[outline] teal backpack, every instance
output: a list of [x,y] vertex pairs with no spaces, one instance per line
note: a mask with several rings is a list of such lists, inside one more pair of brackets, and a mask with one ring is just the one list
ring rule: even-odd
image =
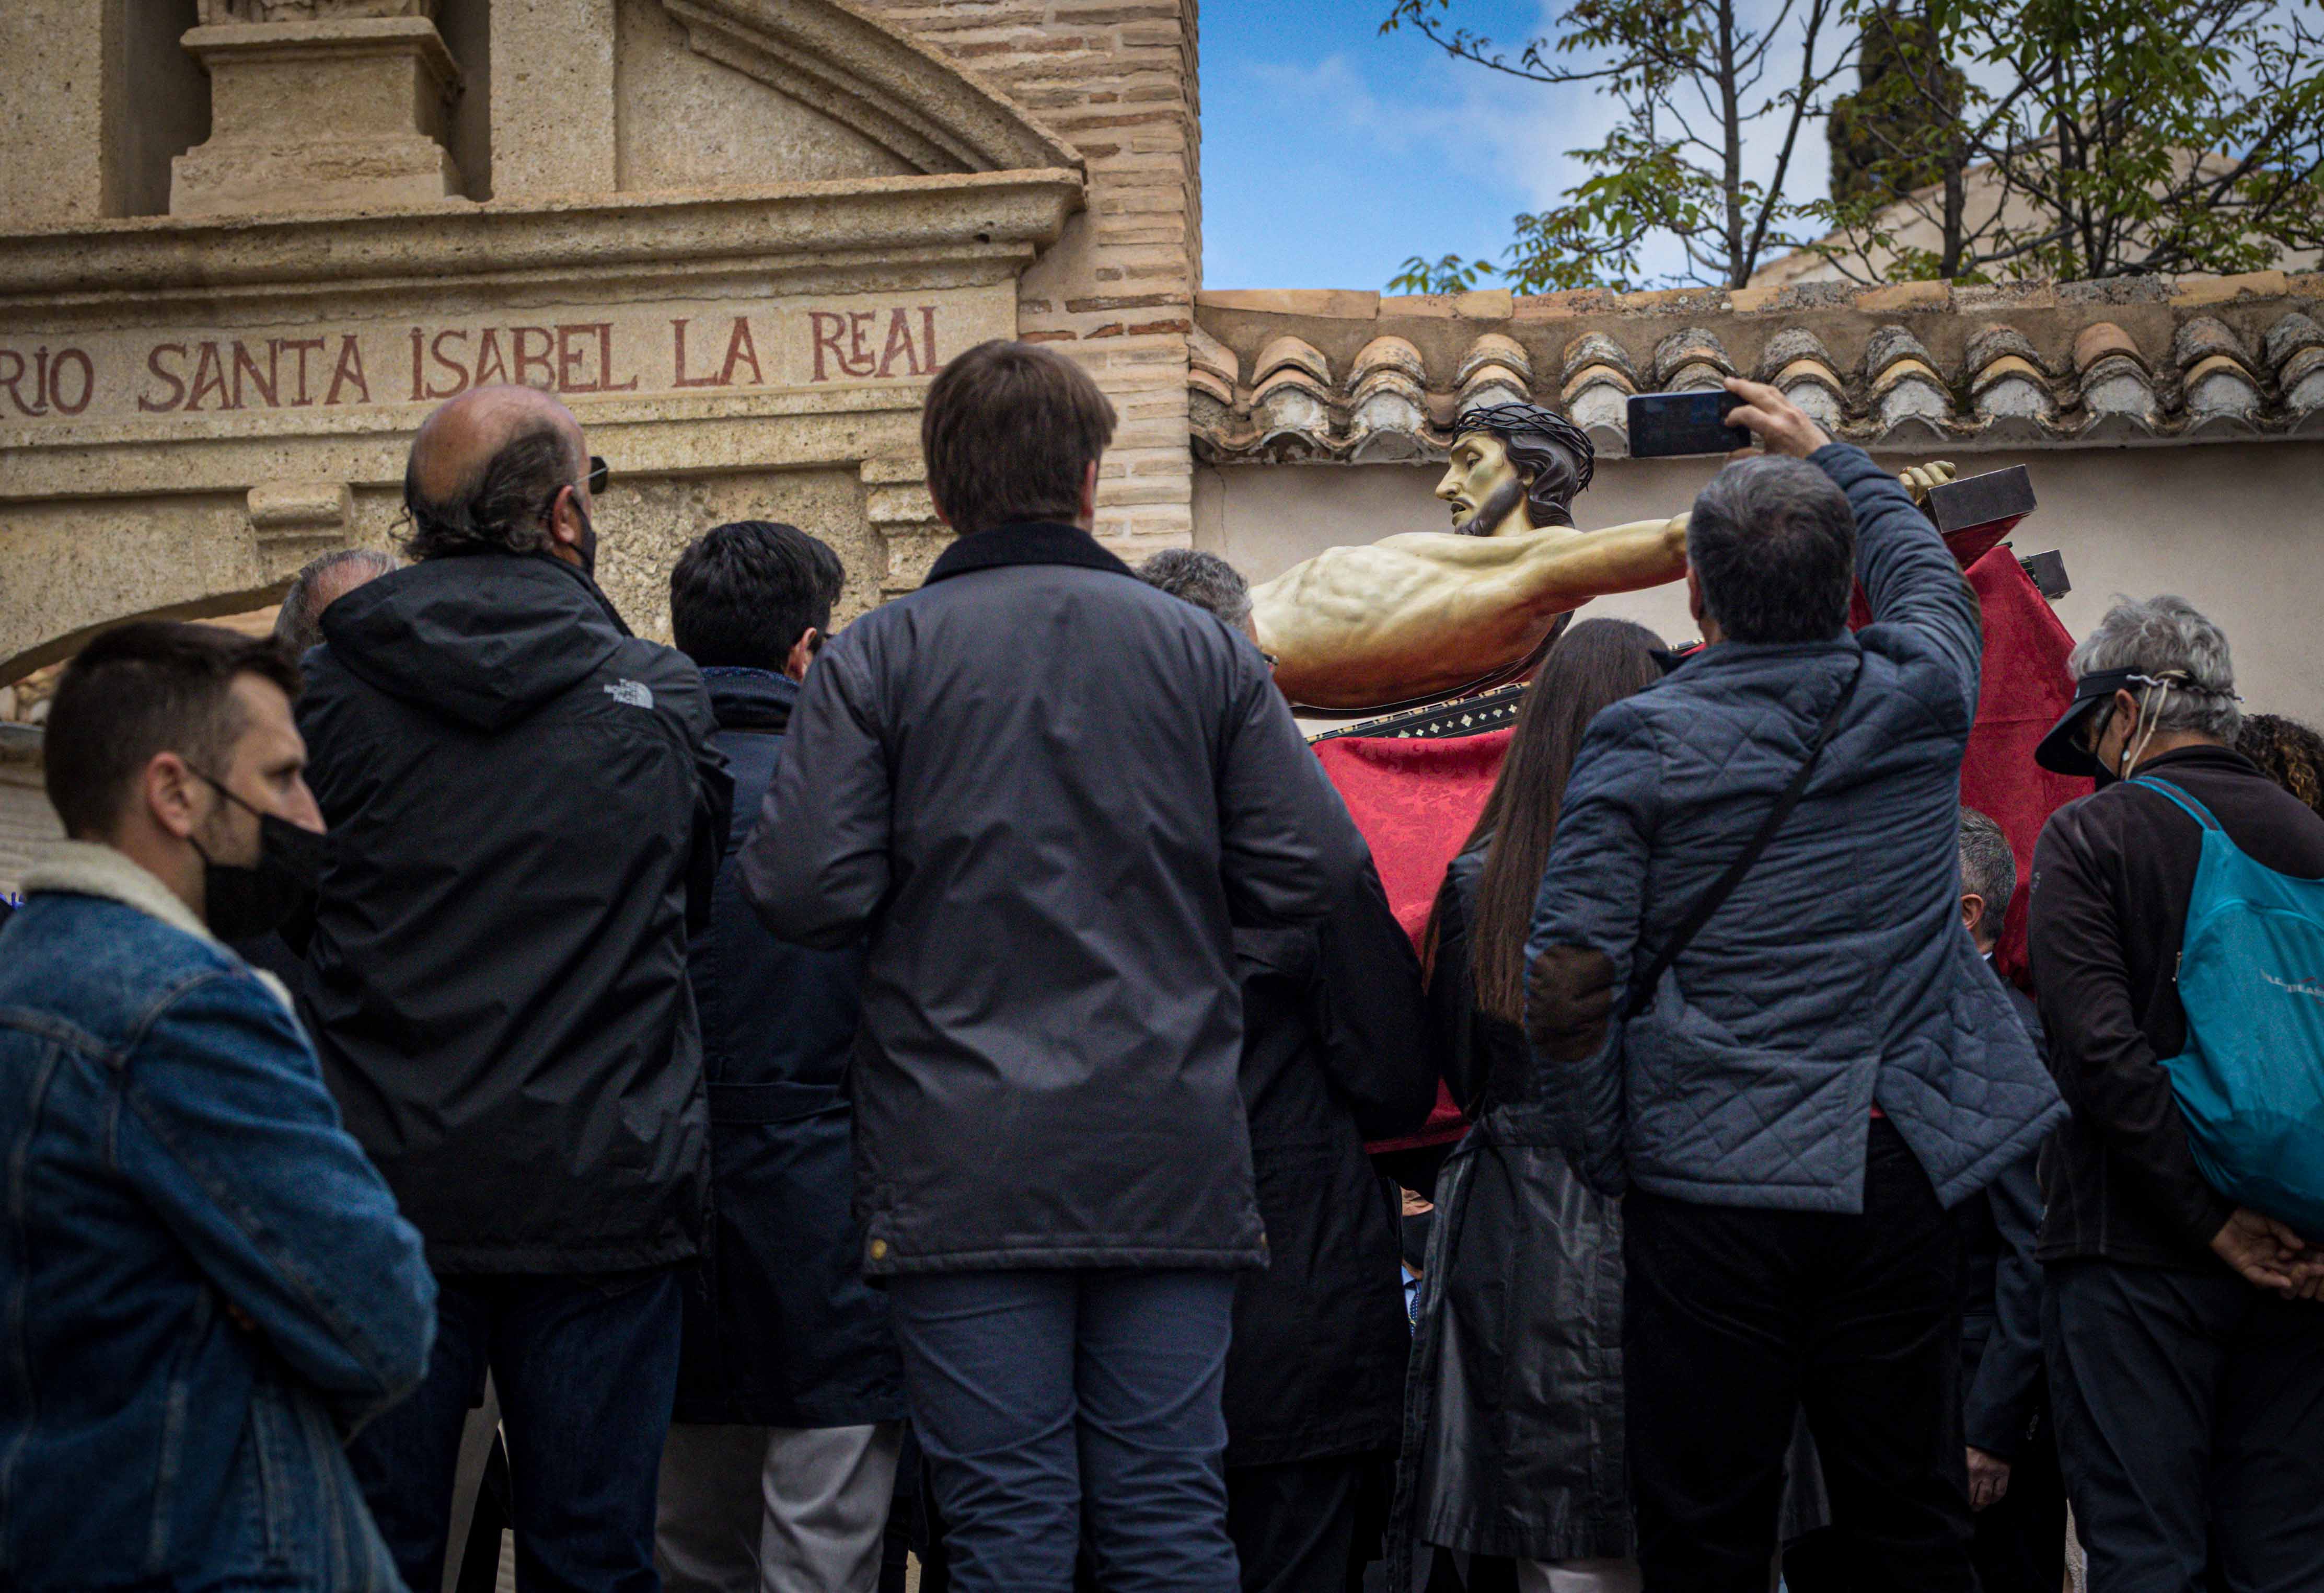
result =
[[2159,792],[2197,820],[2204,829],[2200,863],[2190,900],[2176,981],[2187,1019],[2187,1048],[2165,1062],[2199,1168],[2216,1189],[2237,1202],[2282,1220],[2307,1238],[2324,1241],[2324,882],[2282,875],[2258,863],[2235,846],[2214,816],[2194,797],[2153,776],[2128,782]]

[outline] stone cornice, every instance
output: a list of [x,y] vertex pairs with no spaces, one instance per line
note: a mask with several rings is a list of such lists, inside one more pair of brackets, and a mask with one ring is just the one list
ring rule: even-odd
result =
[[1054,240],[1082,201],[1084,180],[1078,170],[1056,168],[955,175],[864,179],[626,196],[605,201],[456,203],[367,214],[245,217],[143,217],[0,235],[0,320],[17,310],[48,315],[75,300],[118,316],[124,301],[152,295],[228,295],[329,286],[341,291],[379,286],[523,286],[547,273],[678,273],[732,265],[780,284],[788,272],[823,272],[851,257],[992,258],[995,276],[1011,272]]

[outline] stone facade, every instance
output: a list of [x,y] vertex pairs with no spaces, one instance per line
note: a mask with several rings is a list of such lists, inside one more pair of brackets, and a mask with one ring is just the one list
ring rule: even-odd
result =
[[527,381],[563,394],[615,472],[602,508],[605,585],[641,631],[661,634],[666,571],[687,538],[722,517],[789,517],[827,537],[848,562],[847,614],[916,584],[944,542],[917,456],[917,405],[936,367],[976,340],[1019,336],[1056,343],[1094,372],[1122,415],[1101,490],[1101,534],[1131,554],[1191,535],[1186,353],[1200,244],[1193,0],[914,5],[791,0],[29,0],[0,12],[0,48],[35,69],[0,125],[0,681],[68,654],[92,630],[133,613],[221,614],[264,603],[303,559],[331,547],[392,541],[407,438],[431,404],[475,382]]
[[1191,535],[1186,352],[1200,246],[1193,0],[916,5],[808,0],[30,0],[0,14],[0,45],[35,69],[0,124],[0,679],[14,679],[127,614],[219,614],[259,603],[316,550],[395,539],[404,443],[431,403],[480,382],[531,382],[563,393],[617,474],[604,507],[605,585],[641,631],[662,631],[662,579],[687,536],[727,515],[788,516],[829,537],[848,562],[848,614],[917,583],[945,539],[920,474],[915,412],[934,367],[984,336],[1055,341],[1096,373],[1123,419],[1099,490],[1099,532],[1129,554]]

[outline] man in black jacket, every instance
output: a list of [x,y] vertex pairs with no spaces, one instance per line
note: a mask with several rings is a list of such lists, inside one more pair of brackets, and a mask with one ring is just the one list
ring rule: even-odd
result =
[[783,754],[789,715],[844,578],[840,560],[826,544],[789,525],[751,520],[717,527],[687,548],[672,571],[670,614],[677,646],[700,667],[734,785],[734,812],[706,930],[693,939],[687,955],[701,1018],[713,1155],[712,1220],[705,1263],[688,1278],[677,1407],[661,1468],[658,1552],[668,1593],[872,1593],[901,1442],[902,1388],[885,1297],[866,1285],[853,1215],[849,1108],[843,1082],[860,1019],[861,944],[818,951],[779,943],[752,916],[733,863]]
[[[2043,1272],[2034,1255],[2042,1211],[2036,1151],[2011,1164],[1983,1191],[1953,1209],[1962,1233],[1968,1278],[1962,1339],[1963,1417],[1971,1506],[1978,1513],[1971,1552],[1983,1593],[2054,1593],[2062,1585],[2066,1512],[2052,1424],[2044,1393],[2041,1326]],[[2017,871],[2007,837],[1989,816],[1964,806],[1960,818],[1962,918],[1979,953],[1990,963],[2015,887]],[[2045,1048],[2040,1019],[2033,999],[2004,981],[2004,991],[2038,1054]]]
[[761,821],[741,855],[745,890],[776,934],[830,947],[870,935],[855,1074],[857,1209],[866,1224],[865,1268],[890,1287],[915,1429],[928,1456],[961,1593],[1065,1593],[1085,1515],[1102,1580],[1111,1588],[1232,1589],[1237,1579],[1218,1462],[1226,1440],[1219,1402],[1237,1271],[1267,1258],[1237,1082],[1242,1035],[1232,927],[1314,921],[1343,903],[1369,853],[1247,638],[1141,582],[1089,534],[1112,409],[1079,365],[1037,345],[991,342],[959,356],[930,386],[921,432],[932,497],[958,535],[919,590],[861,617],[826,648],[807,677]]
[[[1399,1292],[1398,1192],[1370,1167],[1362,1144],[1417,1128],[1434,1105],[1437,1075],[1429,1056],[1418,959],[1369,867],[1342,908],[1316,928],[1237,928],[1233,938],[1243,997],[1244,1038],[1240,1074],[1260,1215],[1269,1239],[1270,1266],[1240,1275],[1224,1386],[1229,1523],[1246,1593],[1343,1593],[1374,1552],[1400,1430],[1410,1337]],[[1250,603],[1244,578],[1222,558],[1198,550],[1169,549],[1139,566],[1140,577],[1250,635]]]
[[2314,1240],[2224,1197],[2200,1173],[2163,1061],[2185,1050],[2188,1027],[2174,980],[2204,834],[2197,822],[2163,793],[2123,781],[2134,772],[2174,785],[2211,811],[2234,845],[2264,866],[2299,878],[2324,878],[2324,821],[2229,749],[2239,723],[2227,641],[2181,598],[2118,603],[2072,654],[2076,702],[2036,754],[2048,769],[2098,776],[2103,788],[2057,811],[2037,843],[2029,918],[2030,949],[2052,1069],[2072,1111],[2043,1157],[2044,1341],[2066,1485],[2089,1558],[2090,1593],[2181,1593],[2204,1586],[2271,1591],[2324,1587],[2324,1306],[2300,1297],[2324,1283]]
[[706,908],[730,794],[700,674],[672,649],[633,639],[595,584],[591,492],[603,482],[571,414],[529,388],[485,388],[440,407],[415,437],[404,487],[414,565],[366,584],[326,609],[298,714],[336,852],[322,880],[303,996],[317,1049],[346,1120],[423,1236],[440,1285],[438,1336],[428,1382],[353,1446],[358,1478],[407,1583],[424,1591],[438,1585],[461,1423],[490,1367],[509,1439],[520,1579],[538,1588],[651,1589],[656,1477],[678,1370],[680,1312],[677,1265],[695,1256],[706,1195],[707,1130],[696,1009],[686,975],[687,915]]

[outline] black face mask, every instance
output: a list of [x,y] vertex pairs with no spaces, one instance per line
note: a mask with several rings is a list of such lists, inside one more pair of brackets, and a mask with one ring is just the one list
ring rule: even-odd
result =
[[1402,1254],[1406,1262],[1416,1275],[1423,1271],[1435,1213],[1433,1210],[1404,1214],[1400,1220]]
[[254,865],[217,863],[197,842],[191,843],[205,864],[205,918],[213,934],[225,942],[241,942],[273,931],[312,899],[329,852],[328,837],[253,806],[206,773],[202,777],[223,797],[254,814],[259,821],[260,853]]
[[573,509],[581,524],[582,539],[576,549],[583,570],[594,581],[598,540],[591,518],[580,505],[576,496]]
[[2122,777],[2096,752],[2097,746],[2102,741],[2109,722],[2117,708],[2109,703],[2094,714],[2090,733],[2092,760],[2095,766],[2093,790],[2103,789],[2119,781]]

